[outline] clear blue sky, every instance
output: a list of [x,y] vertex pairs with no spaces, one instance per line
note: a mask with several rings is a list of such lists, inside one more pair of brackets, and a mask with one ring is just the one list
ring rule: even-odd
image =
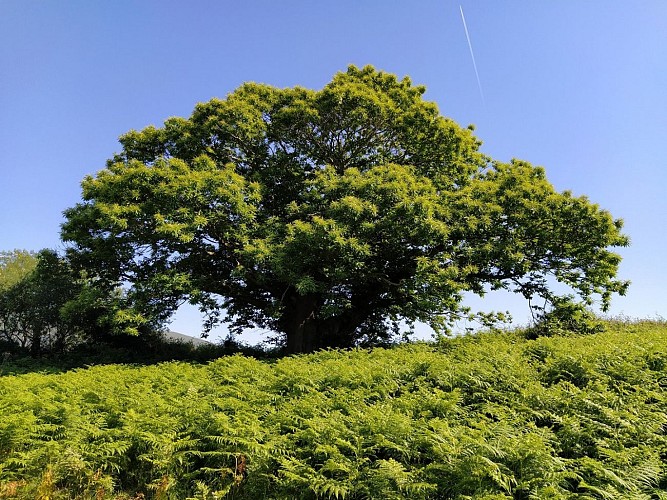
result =
[[[464,125],[473,124],[487,154],[504,161],[517,157],[545,167],[556,188],[586,195],[624,221],[633,246],[620,252],[624,258],[619,276],[633,281],[628,296],[614,299],[611,313],[641,317],[667,315],[665,295],[667,231],[667,2],[663,0],[624,1],[616,0],[472,1],[341,0],[320,2],[302,0],[200,1],[1,0],[0,11],[0,249],[58,247],[62,211],[80,200],[80,179],[103,168],[105,160],[120,148],[116,137],[130,129],[161,124],[168,116],[189,116],[196,102],[224,96],[246,80],[284,86],[320,88],[348,64],[370,64],[427,86],[426,98],[437,103],[442,113]],[[510,309],[521,323],[529,313],[523,302],[493,296],[480,304],[485,309]],[[458,6],[464,10],[485,100],[481,98]],[[184,314],[174,327],[192,334],[199,329],[191,314]]]

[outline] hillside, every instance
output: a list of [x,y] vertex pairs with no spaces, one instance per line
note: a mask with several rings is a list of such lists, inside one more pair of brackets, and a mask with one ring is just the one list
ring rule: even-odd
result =
[[107,365],[56,374],[31,374],[0,377],[0,498],[106,498],[363,499],[421,498],[426,499],[667,498],[667,326],[663,321],[629,324],[611,323],[603,334],[526,340],[519,332],[481,334],[433,344],[403,345],[392,349],[328,351],[267,362],[240,356],[225,357],[205,365],[172,362],[149,366]]

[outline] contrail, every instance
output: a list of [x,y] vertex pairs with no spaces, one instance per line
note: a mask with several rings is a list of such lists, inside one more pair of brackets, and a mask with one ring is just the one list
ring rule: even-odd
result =
[[463,24],[468,44],[477,81],[481,97],[484,104],[485,104],[485,100],[479,75],[471,42],[466,22],[461,4],[460,6],[460,11]]

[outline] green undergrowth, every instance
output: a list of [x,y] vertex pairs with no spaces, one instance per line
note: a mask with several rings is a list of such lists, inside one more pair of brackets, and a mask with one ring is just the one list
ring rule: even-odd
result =
[[521,332],[485,333],[429,344],[409,344],[389,349],[329,351],[265,362],[236,354],[205,364],[173,362],[149,366],[105,365],[54,374],[35,373],[0,377],[0,498],[163,499],[332,499],[566,499],[667,499],[667,326],[664,322],[614,323],[605,332],[584,336],[561,336],[527,340]]
[[240,354],[266,359],[279,357],[280,351],[276,349],[269,349],[262,346],[250,346],[227,339],[219,343],[210,343],[195,345],[189,342],[150,339],[152,341],[145,341],[136,337],[128,337],[125,345],[94,344],[77,346],[63,353],[52,353],[34,358],[24,351],[13,352],[9,349],[5,352],[0,343],[0,376],[24,374],[37,372],[54,374],[95,365],[118,364],[150,365],[168,361],[184,361],[198,363],[204,363],[227,355]]

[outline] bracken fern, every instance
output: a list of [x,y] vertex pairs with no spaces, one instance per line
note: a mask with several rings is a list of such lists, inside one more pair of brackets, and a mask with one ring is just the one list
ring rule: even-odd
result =
[[330,351],[267,362],[241,356],[224,357],[208,364],[168,363],[145,367],[116,365],[100,366],[58,374],[32,374],[0,377],[0,498],[85,499],[400,499],[480,499],[667,498],[667,398],[667,329],[662,322],[643,324],[609,324],[606,332],[583,336],[524,338],[520,332],[486,333],[429,344],[408,344],[391,349]]

